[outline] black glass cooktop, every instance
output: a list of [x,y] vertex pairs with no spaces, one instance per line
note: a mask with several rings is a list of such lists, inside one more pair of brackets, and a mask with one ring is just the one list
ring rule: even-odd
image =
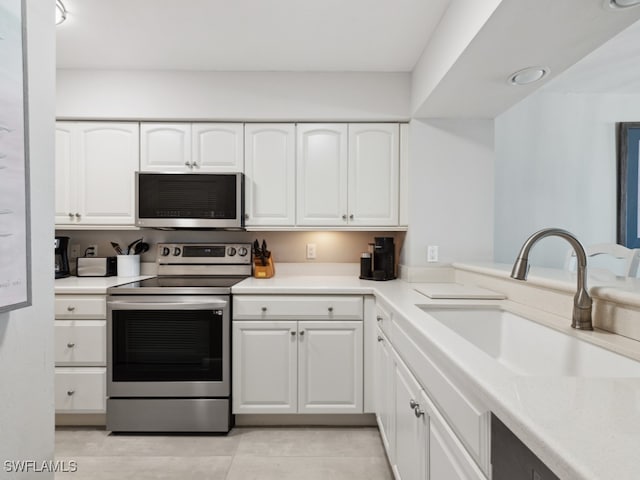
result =
[[108,289],[108,294],[134,294],[138,295],[155,294],[177,294],[181,295],[192,294],[229,294],[231,291],[231,287],[246,278],[245,276],[225,276],[221,277],[203,276],[161,276],[116,286]]

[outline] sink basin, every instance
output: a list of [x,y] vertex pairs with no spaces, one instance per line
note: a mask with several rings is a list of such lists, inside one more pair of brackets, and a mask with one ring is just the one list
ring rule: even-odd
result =
[[560,332],[508,311],[498,306],[419,306],[422,310],[515,373],[525,375],[598,377],[640,377],[640,362],[633,360],[572,336]]

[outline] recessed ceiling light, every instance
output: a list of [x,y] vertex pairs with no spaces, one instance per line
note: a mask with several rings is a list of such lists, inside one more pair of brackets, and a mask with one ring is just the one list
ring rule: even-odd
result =
[[65,21],[67,17],[67,11],[64,5],[61,0],[56,0],[56,25],[59,25]]
[[627,8],[636,6],[640,5],[640,0],[608,0],[609,6],[612,8]]
[[534,67],[529,67],[518,71],[512,74],[509,78],[509,83],[516,85],[526,85],[534,83],[540,80],[547,75],[551,70],[547,67],[541,67],[538,66]]

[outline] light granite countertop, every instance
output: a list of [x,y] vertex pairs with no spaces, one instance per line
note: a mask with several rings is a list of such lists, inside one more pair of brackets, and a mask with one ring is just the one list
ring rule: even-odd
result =
[[55,294],[106,294],[108,288],[115,286],[142,280],[148,278],[152,277],[148,275],[143,275],[134,277],[120,277],[116,276],[108,277],[81,277],[71,276],[55,280],[54,286],[55,290]]
[[[358,294],[373,295],[400,315],[403,327],[421,347],[447,362],[447,368],[451,369],[471,387],[481,400],[553,470],[563,479],[615,480],[640,478],[640,456],[637,451],[640,441],[640,378],[612,378],[524,376],[514,374],[492,358],[420,309],[418,305],[468,303],[478,300],[432,300],[414,290],[421,285],[398,280],[383,282],[360,280],[354,275],[319,275],[309,276],[289,272],[270,279],[247,279],[233,287],[233,294]],[[565,325],[564,333],[581,337],[588,341],[602,337],[608,342],[613,337],[628,349],[634,349],[640,359],[640,342],[602,331],[590,332],[576,332],[569,328],[570,320],[507,300],[491,300],[515,312],[560,330],[557,325]],[[570,292],[575,290],[575,275],[558,271],[548,272],[543,269],[533,269],[529,278],[531,283]],[[628,301],[640,300],[640,284],[618,280],[614,278],[595,288],[614,290],[617,280],[629,287],[620,294],[613,293],[614,298],[621,295]],[[478,265],[455,265],[458,269],[474,269],[488,275],[508,276],[508,266],[484,264]]]

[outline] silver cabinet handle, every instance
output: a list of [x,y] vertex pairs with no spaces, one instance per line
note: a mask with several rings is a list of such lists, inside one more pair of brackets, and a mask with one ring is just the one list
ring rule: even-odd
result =
[[409,405],[411,409],[414,409],[420,405],[413,399],[410,399]]
[[419,418],[424,415],[425,412],[424,411],[420,409],[419,405],[416,405],[415,409],[414,407],[414,413],[417,418]]
[[79,219],[81,216],[81,214],[79,213],[75,213],[75,217]]
[[69,390],[68,392],[67,390],[67,395],[69,396],[73,396],[75,392],[74,390]]
[[69,312],[73,312],[75,310],[75,306],[71,306],[71,305],[67,307],[67,309]]
[[328,306],[328,312],[331,313],[332,313],[334,309],[333,308],[331,305],[329,308]]
[[382,322],[383,318],[384,317],[378,316],[377,315],[376,319],[378,322]]
[[185,162],[185,166],[190,167],[191,167],[191,166],[190,162],[186,161],[188,162]]
[[304,336],[305,332],[303,329],[301,332],[300,330],[300,336]]
[[262,308],[261,306],[261,311],[264,312],[266,312],[267,311],[267,307],[263,306]]
[[72,218],[74,217],[73,213],[69,212],[68,215],[71,219]]
[[379,342],[383,342],[384,339],[382,338],[384,337],[378,336],[377,337],[377,341]]
[[70,348],[71,348],[75,347],[75,343],[67,343],[67,347]]
[[296,335],[296,331],[292,331],[290,332],[291,336],[295,336]]
[[347,215],[345,214],[343,214],[342,217],[343,220],[346,220],[347,219]]
[[247,219],[249,219],[249,214],[247,213],[246,212],[244,218]]
[[350,214],[349,217],[350,220],[353,220],[354,219],[354,215],[352,214]]

